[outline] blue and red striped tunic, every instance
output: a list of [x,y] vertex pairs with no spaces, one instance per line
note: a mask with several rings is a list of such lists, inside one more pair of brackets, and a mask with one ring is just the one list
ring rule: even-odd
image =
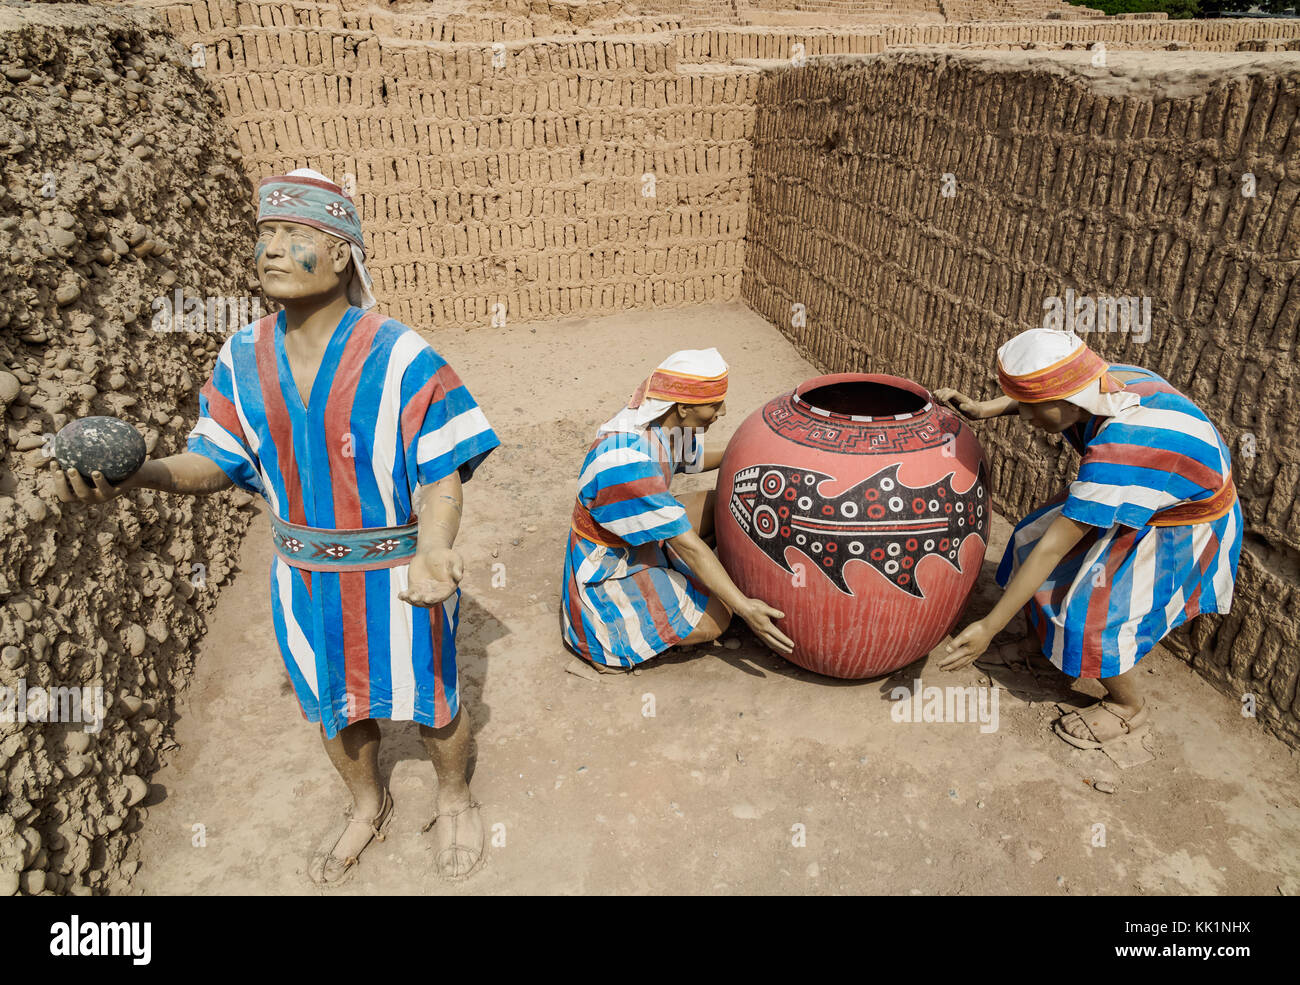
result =
[[[211,378],[200,393],[200,419],[188,438],[188,449],[215,461],[239,488],[263,496],[276,516],[291,523],[326,529],[382,528],[409,523],[417,486],[430,485],[458,470],[465,481],[499,442],[481,410],[455,372],[416,332],[399,322],[353,307],[343,316],[329,343],[305,406],[293,378],[284,347],[285,317],[283,311],[247,326],[225,341]],[[413,607],[397,597],[408,585],[408,564],[368,571],[318,572],[292,567],[276,555],[271,568],[271,610],[277,641],[305,718],[321,724],[328,738],[355,721],[373,718],[412,720],[437,728],[452,722],[458,709],[455,633],[459,615],[459,590],[438,607]]]
[[576,507],[583,515],[585,535],[575,528],[570,531],[562,583],[562,628],[564,641],[582,657],[603,665],[630,667],[658,655],[688,636],[703,616],[710,597],[688,566],[663,542],[691,529],[688,513],[668,489],[673,474],[686,468],[660,427],[635,433],[613,432],[600,435],[589,450],[582,467]]
[[1114,365],[1111,370],[1142,373],[1124,386],[1142,400],[1111,418],[1092,417],[1085,427],[1076,425],[1062,433],[1082,456],[1078,476],[1064,495],[1030,513],[1015,528],[996,577],[1004,588],[1059,514],[1094,527],[1057,566],[1025,608],[1045,654],[1057,668],[1074,677],[1109,678],[1130,670],[1165,634],[1202,612],[1229,612],[1242,541],[1243,520],[1239,502],[1213,521],[1170,526],[1148,525],[1156,513],[1186,503],[1210,499],[1231,475],[1230,450],[1213,424],[1193,402],[1156,374],[1134,366]]

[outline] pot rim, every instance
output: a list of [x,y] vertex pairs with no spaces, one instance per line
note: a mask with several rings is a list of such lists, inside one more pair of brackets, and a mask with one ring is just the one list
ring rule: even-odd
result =
[[[925,388],[908,379],[885,374],[842,373],[814,377],[799,385],[791,394],[792,401],[802,410],[823,418],[846,421],[879,423],[912,420],[920,417],[931,411],[934,405],[932,396]],[[821,387],[848,382],[863,382],[883,384],[913,394],[926,402],[923,407],[913,412],[894,415],[852,415],[837,413],[816,406],[804,399],[804,394]]]

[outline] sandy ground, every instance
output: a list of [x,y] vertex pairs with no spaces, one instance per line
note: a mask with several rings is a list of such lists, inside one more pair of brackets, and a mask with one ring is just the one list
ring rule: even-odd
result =
[[[418,832],[432,810],[435,779],[413,724],[384,722],[383,768],[390,776],[397,812],[386,843],[371,846],[346,894],[524,893],[1300,894],[1300,759],[1174,658],[1159,650],[1142,662],[1156,719],[1153,762],[1120,771],[1101,753],[1076,751],[1051,734],[1055,703],[1073,693],[1068,678],[991,668],[1000,690],[998,731],[985,734],[977,724],[905,724],[890,719],[889,690],[918,676],[927,684],[975,684],[986,671],[974,666],[950,676],[920,662],[883,681],[838,682],[802,672],[735,630],[740,649],[712,648],[629,676],[589,682],[565,673],[556,615],[564,538],[577,470],[590,436],[658,360],[674,349],[716,344],[732,366],[729,415],[712,433],[727,436],[764,400],[817,373],[774,328],[742,305],[723,305],[439,335],[431,340],[466,379],[504,443],[468,486],[460,547],[467,559],[460,637],[462,687],[476,738],[473,785],[493,841],[485,867],[465,884],[444,884],[432,869],[432,836]],[[154,781],[134,887],[146,894],[292,894],[316,892],[303,874],[310,849],[349,800],[290,690],[271,631],[266,587],[270,526],[263,514],[245,539],[239,572],[223,594],[179,714],[178,747]],[[972,610],[978,616],[991,605],[992,571],[1010,528],[999,519]],[[504,563],[507,587],[493,589],[491,564]],[[1109,796],[1089,785],[1099,779],[1115,785]],[[1095,682],[1080,682],[1073,691],[1099,693]],[[678,478],[687,491],[707,477]],[[656,716],[642,716],[651,694]]]

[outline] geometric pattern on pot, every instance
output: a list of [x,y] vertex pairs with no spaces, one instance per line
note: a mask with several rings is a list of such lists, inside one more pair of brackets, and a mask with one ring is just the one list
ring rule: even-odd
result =
[[844,577],[845,565],[856,560],[872,566],[898,590],[918,598],[926,597],[914,574],[921,557],[938,555],[960,572],[959,547],[969,536],[977,536],[986,544],[990,517],[983,464],[976,482],[963,494],[952,488],[952,473],[925,487],[909,487],[898,479],[899,462],[882,469],[837,496],[828,498],[818,492],[823,483],[834,478],[814,470],[784,465],[755,465],[735,473],[729,509],[739,526],[761,551],[791,574],[793,570],[785,559],[785,547],[797,548],[844,594],[853,595]]
[[775,400],[769,402],[762,410],[763,420],[773,432],[794,443],[842,454],[877,454],[917,452],[950,443],[963,426],[955,414],[940,406],[929,404],[921,411],[910,415],[853,418],[842,415],[831,416],[818,413],[796,396],[789,401]]

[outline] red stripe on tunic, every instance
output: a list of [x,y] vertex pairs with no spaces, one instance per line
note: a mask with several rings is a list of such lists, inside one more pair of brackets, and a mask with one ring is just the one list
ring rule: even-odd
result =
[[[353,327],[331,381],[330,395],[323,414],[324,432],[333,499],[334,525],[336,529],[355,529],[363,526],[358,480],[356,473],[356,436],[352,434],[351,423],[352,408],[375,336],[385,319],[373,313],[365,314]],[[345,455],[345,442],[352,453]]]
[[[366,620],[365,572],[342,571],[338,573],[341,601],[340,612],[345,672],[346,691],[352,700],[348,710],[349,723],[370,717],[370,687],[369,644]],[[392,604],[404,604],[394,599]]]
[[1220,544],[1217,534],[1212,531],[1205,547],[1196,563],[1199,573],[1196,587],[1187,601],[1184,608],[1185,615],[1189,620],[1199,614],[1199,600],[1206,574],[1217,556]]
[[660,477],[647,477],[621,483],[601,489],[587,506],[589,510],[632,499],[642,498],[666,492],[668,488]]
[[[633,573],[632,579],[644,599],[656,632],[665,643],[672,645],[679,642],[681,638],[673,627],[649,571],[644,570]],[[629,617],[636,619],[635,615]]]
[[1138,381],[1129,381],[1125,386],[1126,392],[1135,393],[1140,396],[1146,396],[1161,392],[1183,395],[1170,385],[1153,380],[1146,380]]
[[434,715],[435,727],[442,727],[450,723],[451,715],[445,687],[442,678],[444,622],[445,610],[441,602],[427,609],[429,619],[433,660],[434,688]]
[[246,443],[246,438],[234,404],[216,387],[212,379],[209,379],[200,392],[208,400],[208,416],[224,429],[239,439],[242,443]]
[[[344,439],[350,437],[352,406],[375,335],[386,319],[374,313],[367,313],[353,325],[331,381],[330,394],[323,415],[324,432],[336,529],[355,529],[363,526],[355,457],[344,455]],[[356,720],[370,717],[370,646],[366,617],[367,605],[366,578],[364,572],[348,572],[340,577],[340,602],[344,643],[345,673],[348,693],[355,698]]]
[[[307,525],[303,495],[296,458],[290,417],[281,384],[275,339],[274,320],[263,330],[259,330],[255,350],[265,415],[270,435],[277,452],[279,469],[284,479],[287,501],[285,505],[289,522]],[[296,385],[291,378],[288,385]],[[279,316],[267,316],[271,320]]]
[[1103,661],[1103,642],[1109,618],[1113,584],[1115,574],[1132,551],[1137,530],[1131,530],[1113,539],[1103,567],[1103,586],[1092,587],[1091,581],[1095,576],[1094,566],[1089,568],[1083,575],[1089,579],[1089,594],[1085,617],[1081,657],[1080,677],[1095,678],[1099,677]]
[[[271,315],[262,320],[255,331],[255,354],[266,422],[278,459],[278,467],[284,481],[287,502],[283,505],[291,522],[306,525],[303,495],[293,442],[292,427],[280,380],[275,327],[277,315]],[[308,572],[296,567],[297,572],[310,593],[311,582]],[[290,379],[290,385],[297,385]]]
[[1200,485],[1209,492],[1217,491],[1223,484],[1223,476],[1218,470],[1210,468],[1192,458],[1170,450],[1124,443],[1096,444],[1088,452],[1085,463],[1107,463],[1139,468],[1155,469],[1178,475]]
[[445,398],[446,393],[463,385],[457,374],[449,365],[444,363],[430,380],[429,379],[403,408],[400,423],[403,453],[410,448],[411,444],[418,439],[429,407]]

